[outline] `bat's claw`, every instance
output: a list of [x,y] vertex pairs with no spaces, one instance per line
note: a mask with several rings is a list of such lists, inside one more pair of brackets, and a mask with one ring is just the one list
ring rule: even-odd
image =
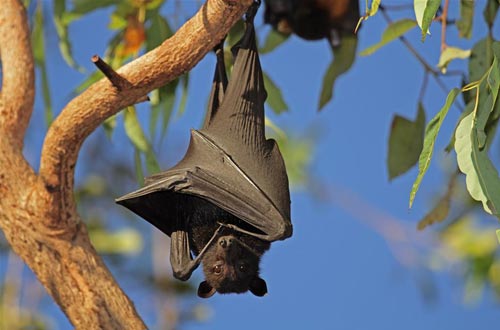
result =
[[253,23],[254,17],[255,17],[261,2],[260,0],[255,0],[251,6],[250,6],[245,15],[246,21],[248,23]]

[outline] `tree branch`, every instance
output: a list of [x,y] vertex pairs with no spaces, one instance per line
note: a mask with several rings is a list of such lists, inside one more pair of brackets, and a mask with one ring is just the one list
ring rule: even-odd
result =
[[[74,203],[72,195],[74,169],[80,147],[87,136],[99,126],[104,120],[127,106],[134,104],[143,99],[147,93],[166,84],[194,67],[228,32],[231,26],[239,19],[253,0],[238,1],[234,0],[208,0],[201,8],[196,15],[187,22],[170,38],[155,49],[117,70],[119,75],[129,82],[128,87],[117,90],[108,79],[102,79],[91,86],[83,93],[69,103],[50,127],[43,145],[40,170],[41,182],[47,189],[55,203],[61,201],[63,205],[53,205],[53,211],[74,210]],[[51,227],[57,226],[57,223],[50,223]],[[56,222],[61,219],[52,217]],[[62,195],[62,200],[58,197]]]
[[24,8],[17,0],[2,0],[0,12],[0,56],[2,63],[2,73],[3,77],[1,94],[0,95],[0,136],[6,137],[22,151],[24,135],[32,112],[34,100],[34,63],[30,41],[30,32]]
[[76,210],[73,192],[74,168],[79,150],[85,138],[107,118],[127,106],[145,99],[148,92],[165,84],[190,69],[225,36],[231,27],[242,15],[253,0],[209,0],[192,19],[185,24],[174,36],[152,51],[116,71],[116,75],[123,78],[118,89],[105,77],[69,103],[50,127],[43,145],[40,173],[38,177],[21,154],[22,142],[33,104],[33,64],[25,15],[21,5],[15,0],[0,0],[0,44],[9,46],[1,49],[1,56],[4,79],[0,107],[0,226],[13,250],[24,260],[77,329],[144,329],[145,326],[130,300],[120,288],[91,244],[86,229]]

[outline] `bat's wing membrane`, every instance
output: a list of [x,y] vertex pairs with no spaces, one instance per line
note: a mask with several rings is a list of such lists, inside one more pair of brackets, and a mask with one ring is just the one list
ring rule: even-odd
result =
[[[203,198],[250,224],[262,238],[272,241],[289,237],[291,233],[291,225],[286,216],[282,214],[273,202],[251,178],[234,162],[228,154],[200,132],[192,131],[191,142],[186,156],[178,165],[171,169],[149,178],[145,187],[128,194],[116,200],[120,204],[130,209],[170,236],[176,221],[177,207],[188,207],[182,204],[182,195],[187,194]],[[196,155],[194,159],[189,155]],[[199,163],[200,158],[205,160]]]

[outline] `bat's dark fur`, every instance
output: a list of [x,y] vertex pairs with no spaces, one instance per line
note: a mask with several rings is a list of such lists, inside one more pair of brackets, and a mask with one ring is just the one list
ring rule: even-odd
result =
[[[215,289],[209,291],[210,295],[216,291],[220,293],[241,293],[250,290],[255,293],[256,287],[264,281],[259,278],[259,268],[260,258],[265,251],[269,249],[271,243],[233,230],[229,228],[223,228],[217,242],[211,244],[208,250],[202,258],[202,263],[206,281],[199,288],[208,287]],[[249,225],[222,209],[198,197],[191,196],[188,208],[193,211],[189,214],[188,230],[191,249],[196,256],[210,240],[220,223],[233,224],[243,229],[251,229]],[[203,292],[198,293],[203,296]]]
[[278,31],[286,34],[293,33],[307,40],[314,40],[326,38],[329,39],[333,47],[338,46],[342,34],[345,33],[353,34],[357,23],[359,19],[359,0],[266,0],[264,19],[266,23],[270,24]]

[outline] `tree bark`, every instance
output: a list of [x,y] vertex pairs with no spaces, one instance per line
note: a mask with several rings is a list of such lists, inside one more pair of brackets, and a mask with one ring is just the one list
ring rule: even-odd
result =
[[3,0],[0,9],[0,57],[3,73],[2,89],[0,93],[0,226],[12,248],[32,270],[75,327],[80,329],[144,329],[145,325],[136,311],[133,304],[118,285],[102,260],[90,243],[85,225],[78,215],[73,195],[74,170],[80,147],[89,134],[107,118],[124,108],[143,100],[149,92],[171,81],[193,67],[226,35],[230,28],[242,15],[253,0],[208,0],[194,17],[158,47],[116,71],[123,80],[118,89],[110,80],[104,78],[91,86],[67,105],[49,128],[43,146],[39,174],[35,173],[22,154],[23,140],[33,107],[34,93],[34,63],[30,43],[29,29],[24,8],[18,0]]

